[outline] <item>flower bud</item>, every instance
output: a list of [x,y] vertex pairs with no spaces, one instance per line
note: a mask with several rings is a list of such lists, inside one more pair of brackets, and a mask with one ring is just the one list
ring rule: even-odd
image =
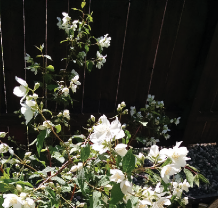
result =
[[126,107],[126,105],[124,101],[122,103],[121,101],[121,105],[122,109],[124,107]]
[[5,137],[7,133],[5,132],[0,132],[0,138],[4,138]]
[[17,184],[16,187],[17,190],[21,192],[22,190],[23,189],[21,185]]
[[30,157],[32,153],[33,152],[26,152],[25,155],[26,157]]
[[37,90],[39,88],[40,84],[41,83],[36,82],[34,88],[34,90]]
[[94,122],[95,122],[95,118],[92,114],[91,116],[91,120]]

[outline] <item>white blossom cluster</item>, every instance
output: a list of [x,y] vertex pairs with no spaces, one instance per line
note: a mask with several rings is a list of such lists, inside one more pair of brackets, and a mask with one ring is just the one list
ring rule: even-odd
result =
[[9,207],[13,206],[13,208],[35,208],[35,204],[34,200],[29,197],[26,197],[29,195],[26,193],[22,193],[24,192],[20,193],[20,196],[18,196],[15,194],[3,194],[4,202],[2,205],[4,208],[11,208]]

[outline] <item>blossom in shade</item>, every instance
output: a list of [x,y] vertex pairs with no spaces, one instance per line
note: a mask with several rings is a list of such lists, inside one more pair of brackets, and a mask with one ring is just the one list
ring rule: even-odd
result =
[[34,113],[31,109],[31,107],[30,107],[26,104],[21,103],[22,108],[21,106],[21,113],[24,115],[26,122],[27,125],[29,122],[33,117]]
[[22,79],[16,76],[15,78],[16,80],[20,85],[21,86],[16,86],[13,91],[13,95],[14,94],[19,97],[25,97],[28,91],[28,84]]
[[0,153],[5,153],[9,150],[9,146],[7,144],[3,143],[1,144],[0,145]]

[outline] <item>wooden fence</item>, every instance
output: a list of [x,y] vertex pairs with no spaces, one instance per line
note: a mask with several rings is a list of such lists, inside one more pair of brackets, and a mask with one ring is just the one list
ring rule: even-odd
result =
[[[91,114],[113,113],[118,103],[125,101],[128,106],[134,105],[138,108],[144,106],[148,94],[154,94],[157,100],[164,100],[167,112],[171,116],[182,116],[181,123],[172,133],[172,141],[183,139],[186,144],[208,142],[216,142],[218,135],[218,99],[217,95],[218,85],[218,64],[217,60],[218,44],[218,2],[213,0],[109,0],[87,0],[86,12],[93,11],[94,22],[92,26],[92,32],[94,36],[98,37],[108,33],[112,37],[111,46],[107,50],[107,62],[101,70],[96,69],[90,74],[81,70],[79,73],[82,84],[75,98],[77,102],[72,111],[77,126],[82,124],[75,118],[80,118],[81,114]],[[20,124],[20,120],[12,113],[20,108],[19,99],[12,94],[14,88],[17,84],[14,78],[16,76],[29,80],[34,79],[32,74],[25,70],[24,53],[29,53],[33,57],[38,55],[34,45],[38,46],[44,42],[47,54],[53,58],[53,65],[58,69],[65,68],[64,63],[60,61],[66,54],[65,48],[58,43],[64,38],[63,32],[58,30],[56,17],[61,17],[63,11],[68,12],[74,18],[78,18],[76,12],[70,8],[80,7],[81,0],[4,0],[0,1],[1,27],[0,82],[0,131],[9,131],[11,135],[16,135],[19,141],[24,137],[25,127]]]

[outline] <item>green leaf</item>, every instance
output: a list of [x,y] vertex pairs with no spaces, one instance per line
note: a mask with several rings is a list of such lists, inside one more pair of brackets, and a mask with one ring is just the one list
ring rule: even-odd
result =
[[116,165],[119,166],[122,159],[122,158],[119,154],[116,159]]
[[47,112],[51,114],[52,116],[52,112],[51,111],[47,109],[43,109],[42,112]]
[[31,187],[33,188],[33,185],[26,181],[19,181],[15,183],[18,184]]
[[111,198],[109,204],[111,205],[115,205],[120,201],[122,200],[124,195],[121,190],[120,188],[120,184],[115,183],[113,186],[112,190],[111,191]]
[[47,167],[41,171],[38,171],[44,173],[50,172],[55,170],[55,167]]
[[44,55],[44,57],[46,57],[48,59],[52,60],[51,56],[47,55]]
[[101,192],[97,191],[93,191],[93,196],[90,201],[91,203],[90,202],[90,207],[88,208],[97,208],[100,207],[99,208],[102,206],[99,206],[100,199],[101,197]]
[[143,122],[139,121],[143,126],[147,126],[148,122]]
[[61,125],[59,124],[55,126],[57,134],[58,133],[61,131]]
[[90,154],[90,146],[88,142],[86,145],[86,146],[81,148],[81,158],[82,162],[85,162],[88,158]]
[[90,46],[86,45],[85,46],[86,54],[89,50],[89,47]]
[[45,81],[46,83],[50,83],[52,79],[52,76],[50,74],[46,74],[44,75]]
[[203,174],[198,174],[199,179],[203,182],[207,184],[210,184],[209,180],[202,175]]
[[126,208],[132,208],[133,207],[130,199],[127,201]]
[[189,183],[191,187],[193,187],[194,177],[192,173],[190,173],[192,172],[187,169],[185,167],[184,170],[183,170],[186,176],[187,180]]
[[194,182],[199,188],[199,177],[200,176],[196,175],[194,177]]
[[47,89],[50,91],[51,91],[58,87],[58,85],[47,85]]
[[88,71],[91,72],[94,64],[93,65],[93,61],[87,60],[86,63]]
[[86,2],[82,2],[81,4],[81,8],[85,8],[84,7],[86,4]]
[[50,65],[45,68],[48,69],[50,71],[54,72],[54,66]]
[[65,158],[59,153],[61,152],[55,151],[52,153],[52,158],[54,158],[60,162],[63,163],[65,162]]
[[135,157],[133,153],[132,154],[132,149],[130,149],[123,158],[122,164],[123,168],[123,171],[127,173],[131,172],[135,167]]
[[10,188],[9,184],[1,183],[0,184],[0,188],[1,192],[5,192],[10,190]]
[[37,151],[40,157],[40,153],[43,146],[44,140],[46,136],[47,132],[46,134],[46,130],[42,130],[44,131],[41,131],[37,137],[37,144],[36,142]]
[[110,183],[110,180],[108,176],[106,175],[104,175],[98,183],[98,186],[105,186]]
[[[3,195],[0,195],[0,208],[4,208],[2,205],[4,201]],[[0,190],[2,190],[1,187]],[[0,183],[0,185],[1,185],[1,184]]]
[[163,167],[171,163],[173,161],[169,158],[167,158],[167,160],[160,166]]
[[201,172],[196,168],[195,167],[188,165],[190,164],[185,165],[189,167],[192,169],[197,172]]
[[86,181],[84,168],[82,168],[78,173],[77,180],[78,178],[78,183],[81,190],[84,195],[86,194],[85,191],[85,183],[84,185],[85,181]]
[[61,178],[57,176],[52,177],[52,180],[54,180],[61,184],[61,185],[65,185],[65,181]]

